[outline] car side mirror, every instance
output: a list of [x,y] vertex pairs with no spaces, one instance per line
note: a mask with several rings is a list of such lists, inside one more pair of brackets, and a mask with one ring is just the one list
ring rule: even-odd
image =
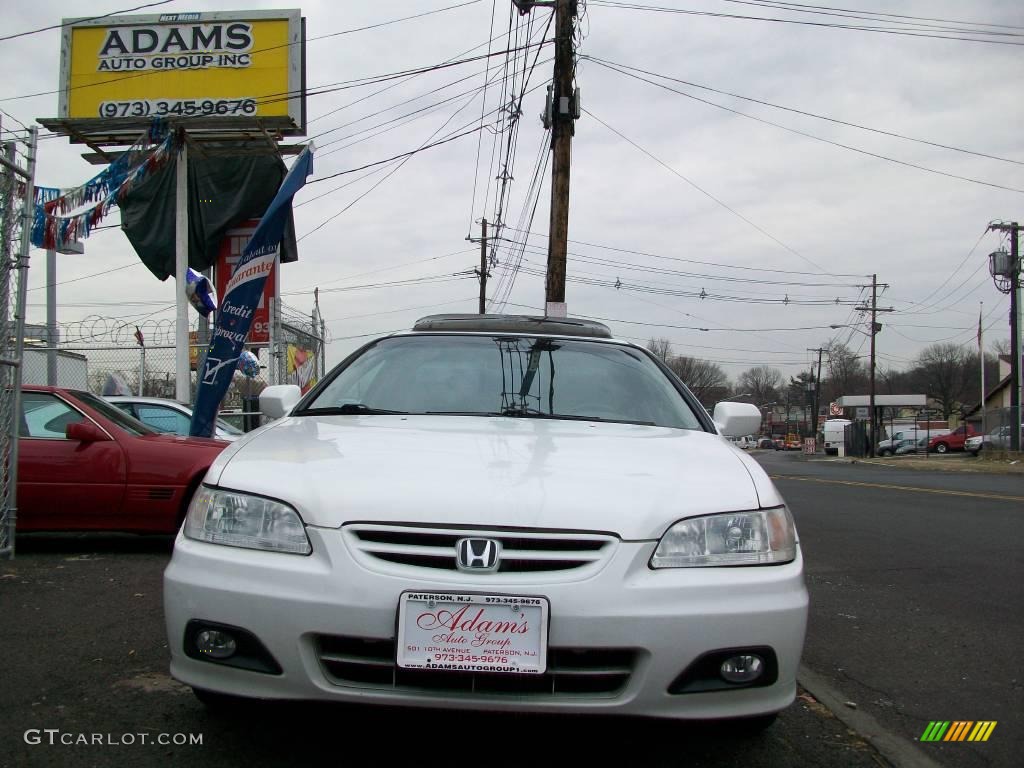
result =
[[260,411],[270,419],[278,419],[288,414],[301,399],[301,389],[295,385],[276,385],[265,388],[259,395]]
[[761,412],[756,405],[748,403],[720,402],[715,407],[713,417],[716,426],[721,434],[728,437],[738,437],[760,431],[761,421]]
[[84,444],[107,441],[112,439],[100,428],[90,421],[85,420],[74,423],[68,424],[65,429],[65,435],[68,440],[76,440]]

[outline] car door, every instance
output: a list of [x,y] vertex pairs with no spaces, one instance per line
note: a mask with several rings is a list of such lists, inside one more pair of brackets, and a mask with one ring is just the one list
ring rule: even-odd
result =
[[86,416],[69,402],[53,393],[25,391],[21,397],[17,496],[18,530],[98,529],[116,526],[121,515],[126,483],[126,460],[123,449],[115,439],[86,443],[66,438],[66,425],[87,420]]

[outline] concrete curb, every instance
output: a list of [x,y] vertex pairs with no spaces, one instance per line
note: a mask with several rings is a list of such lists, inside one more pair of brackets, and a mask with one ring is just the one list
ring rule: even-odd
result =
[[821,676],[802,664],[798,673],[798,682],[821,703],[827,707],[844,725],[855,731],[868,742],[895,768],[942,768],[941,764],[926,755],[912,742],[887,730],[871,715],[864,711],[847,707],[845,703],[846,699]]

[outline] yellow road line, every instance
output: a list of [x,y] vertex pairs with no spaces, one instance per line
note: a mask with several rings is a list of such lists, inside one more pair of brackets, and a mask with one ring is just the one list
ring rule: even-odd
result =
[[977,492],[926,488],[879,483],[829,479],[790,475],[771,475],[773,480],[793,480],[852,486],[905,491],[976,498],[995,499],[995,500],[1024,502],[1024,496],[1016,496]]

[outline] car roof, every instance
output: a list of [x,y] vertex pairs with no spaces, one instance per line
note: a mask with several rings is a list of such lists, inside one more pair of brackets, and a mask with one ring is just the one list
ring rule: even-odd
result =
[[613,339],[609,327],[599,322],[577,318],[562,318],[542,316],[479,314],[437,314],[421,318],[413,326],[413,332],[437,332],[498,333],[567,336],[589,338]]

